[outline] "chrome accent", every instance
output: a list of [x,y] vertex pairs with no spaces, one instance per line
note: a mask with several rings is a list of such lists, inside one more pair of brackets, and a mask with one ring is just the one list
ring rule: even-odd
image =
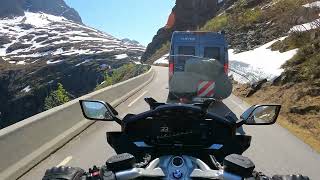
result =
[[151,170],[159,166],[160,159],[158,158],[155,159],[149,163],[149,164],[146,168],[147,170]]
[[115,173],[116,179],[119,180],[124,180],[133,179],[141,176],[141,171],[140,173],[139,169],[135,168],[131,169],[123,171],[122,171]]
[[[166,179],[179,179],[188,180],[194,178],[222,179],[227,180],[242,180],[242,177],[223,171],[223,169],[217,170],[213,170],[205,163],[201,160],[190,156],[183,155],[181,156],[164,156],[157,158],[150,162],[148,166],[145,169],[141,168],[135,168],[115,173],[116,179],[121,180],[134,179],[140,177],[149,177],[151,178],[156,177]],[[172,161],[174,157],[182,158],[184,163],[181,167],[177,167],[173,165]]]
[[190,175],[189,177],[191,178],[195,178],[212,179],[223,179],[223,170],[206,170],[194,169]]
[[165,175],[161,168],[157,168],[149,170],[141,168],[134,168],[132,169],[126,170],[118,172],[115,173],[116,179],[119,180],[123,180],[134,179],[140,177],[165,177]]
[[[173,166],[178,168],[184,166],[184,159],[183,158],[179,156],[176,156],[172,158],[171,163]],[[178,166],[177,167],[174,163],[174,159],[176,158],[180,159],[182,163]]]
[[224,146],[221,144],[213,144],[208,148],[206,149],[213,149],[218,150]]
[[173,176],[175,179],[179,179],[183,177],[183,173],[179,170],[178,169],[173,172]]
[[153,147],[149,145],[148,145],[143,141],[138,141],[133,143],[135,144],[135,145],[139,147]]

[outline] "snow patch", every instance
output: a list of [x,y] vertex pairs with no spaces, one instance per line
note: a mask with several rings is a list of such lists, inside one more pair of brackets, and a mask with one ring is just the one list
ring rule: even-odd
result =
[[281,69],[281,65],[285,63],[286,61],[290,59],[297,53],[297,49],[292,50],[282,53],[278,51],[272,51],[270,48],[271,45],[277,41],[285,39],[287,37],[282,37],[253,50],[248,51],[236,54],[235,54],[233,49],[230,49],[229,52],[230,65],[238,64],[234,67],[240,74],[251,76],[253,76],[254,81],[255,80],[266,78],[269,80],[275,77],[280,75],[283,71],[283,69]]
[[82,62],[75,65],[76,67],[81,65],[82,64],[86,63],[92,60],[86,60]]
[[11,45],[15,43],[14,41],[8,44],[3,45],[3,48],[0,49],[0,56],[6,56],[7,53],[6,52],[7,48],[11,46]]
[[17,65],[25,65],[27,63],[24,61],[18,61]]
[[118,54],[120,55],[115,55],[115,59],[124,59],[128,57],[128,55],[126,54]]
[[49,53],[36,53],[32,54],[30,54],[16,55],[11,57],[27,57],[32,58],[32,57],[36,58],[34,57],[39,57],[47,55]]
[[31,91],[31,88],[29,84],[28,86],[21,90],[21,92],[26,92],[27,93]]
[[166,54],[160,58],[153,63],[154,64],[169,64],[168,58],[169,54]]
[[59,55],[63,53],[65,51],[61,48],[57,49],[54,53],[53,51],[52,55]]
[[302,7],[311,8],[315,7],[320,8],[320,1],[315,1],[315,2],[304,4],[306,5],[302,5],[304,6]]
[[68,55],[83,54],[90,54],[95,53],[89,49],[85,50],[81,49],[81,50],[76,49],[72,49],[72,50],[64,52],[62,55]]
[[59,60],[53,61],[49,60],[46,62],[49,66],[49,64],[56,64],[62,62],[63,62],[63,60]]
[[293,27],[289,30],[289,33],[296,32],[302,32],[310,30],[319,28],[320,26],[320,18],[318,19],[317,19],[311,22],[299,25],[297,25]]
[[108,39],[102,38],[91,37],[77,36],[73,36],[75,37],[70,37],[71,40],[87,41],[97,41],[108,42],[113,41]]
[[25,12],[25,18],[21,21],[27,24],[30,24],[37,27],[42,27],[51,23],[51,22],[64,21],[68,20],[65,18],[60,16],[56,16],[43,13],[39,13]]

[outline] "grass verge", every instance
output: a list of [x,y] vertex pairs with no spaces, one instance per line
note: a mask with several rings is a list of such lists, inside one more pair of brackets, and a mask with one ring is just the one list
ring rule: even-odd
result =
[[[262,91],[264,92],[259,92],[258,91],[259,95],[255,95],[255,94],[251,97],[246,97],[248,98],[235,94],[239,97],[250,104],[260,104],[273,103],[277,102],[278,104],[282,104],[283,108],[282,109],[279,117],[277,121],[278,124],[288,130],[294,135],[307,144],[313,149],[317,152],[320,153],[320,141],[319,134],[320,130],[319,123],[314,121],[318,119],[319,122],[319,119],[314,115],[299,115],[293,114],[288,112],[288,103],[282,100],[274,100],[270,102],[268,102],[267,98],[263,98],[259,97],[261,94],[265,94],[266,91]],[[269,99],[273,98],[278,99],[276,98],[271,96],[271,93],[265,95],[265,97],[269,96]],[[276,91],[272,90],[270,90],[274,92]],[[292,93],[287,93],[290,94]]]

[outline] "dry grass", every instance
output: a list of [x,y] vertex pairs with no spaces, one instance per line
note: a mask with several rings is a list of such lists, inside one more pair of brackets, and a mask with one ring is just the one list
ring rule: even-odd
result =
[[286,128],[296,136],[309,145],[318,152],[320,152],[320,112],[314,111],[309,111],[304,114],[292,113],[291,114],[290,109],[294,106],[304,107],[313,106],[320,106],[320,96],[311,96],[306,93],[310,87],[305,84],[301,83],[299,84],[279,86],[273,86],[267,85],[250,97],[244,97],[246,86],[239,87],[235,89],[234,93],[249,103],[253,104],[266,103],[274,103],[281,104],[282,108],[280,116],[278,122],[282,127]]

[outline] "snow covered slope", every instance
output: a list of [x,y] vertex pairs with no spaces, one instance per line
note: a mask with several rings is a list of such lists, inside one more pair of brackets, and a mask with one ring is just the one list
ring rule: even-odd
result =
[[[281,65],[285,63],[286,61],[290,59],[297,53],[297,49],[296,49],[282,53],[278,51],[272,51],[270,48],[271,45],[277,41],[285,39],[287,37],[282,37],[253,50],[235,54],[231,48],[229,51],[229,59],[230,63],[231,73],[236,81],[243,83],[247,83],[249,81],[256,81],[265,78],[270,80],[280,75],[284,71],[281,69]],[[242,77],[243,74],[246,78]]]
[[111,73],[112,70],[130,62],[138,64],[145,48],[136,41],[118,39],[110,35],[84,25],[74,22],[62,17],[41,13],[37,13],[25,12],[24,16],[17,17],[10,19],[0,19],[0,111],[5,122],[8,125],[40,112],[43,110],[43,103],[48,94],[57,88],[58,83],[62,84],[72,97],[78,97],[94,90],[104,80],[106,73]]
[[[5,57],[3,59],[12,64],[26,64],[35,63],[37,60],[49,58],[55,59],[55,57],[80,55],[83,54],[99,54],[109,52],[111,52],[116,55],[125,53],[130,54],[135,58],[141,56],[145,49],[142,45],[135,43],[125,42],[112,36],[89,27],[81,25],[61,17],[40,13],[25,12],[25,16],[17,17],[13,19],[0,19],[0,56]],[[18,63],[22,61],[26,63]]]

